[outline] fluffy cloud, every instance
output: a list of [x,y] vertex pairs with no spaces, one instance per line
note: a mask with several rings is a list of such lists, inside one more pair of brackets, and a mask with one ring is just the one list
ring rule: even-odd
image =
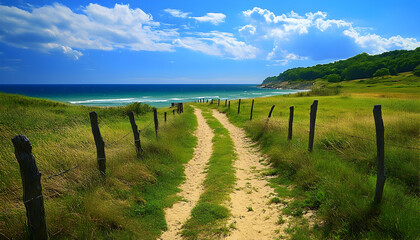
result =
[[171,9],[167,8],[169,9],[164,9],[164,12],[168,13],[174,17],[181,18],[188,18],[186,17],[192,13],[181,12],[183,11],[176,9]]
[[123,48],[137,51],[141,50],[154,51],[173,51],[173,47],[171,43],[173,37],[177,37],[178,33],[173,29],[162,29],[159,23],[154,21],[151,15],[144,12],[140,9],[132,9],[127,5],[121,5],[117,4],[112,8],[103,7],[97,4],[89,4],[80,14],[74,12],[66,6],[59,4],[35,8],[30,12],[14,7],[0,6],[0,41],[16,47],[34,49],[48,52],[55,51],[59,51],[77,60],[82,54],[80,50],[88,49],[111,50],[118,48]]
[[224,22],[226,17],[226,15],[222,13],[208,13],[204,16],[200,17],[190,17],[200,22],[208,22],[212,24],[217,25]]
[[[267,9],[255,8],[241,12],[250,24],[241,27],[239,31],[242,35],[247,37],[254,36],[253,41],[260,41],[271,42],[274,50],[267,54],[267,59],[275,61],[284,61],[304,59],[308,57],[315,60],[346,58],[363,51],[375,54],[395,49],[405,49],[410,50],[420,46],[420,43],[414,38],[404,38],[398,35],[387,38],[382,37],[376,34],[364,33],[358,28],[354,27],[353,23],[338,19],[327,19],[327,13],[319,11],[314,13],[310,12],[302,16],[292,11],[287,14],[277,15]],[[305,57],[290,58],[287,53],[291,51],[295,55]]]
[[174,17],[181,18],[185,18],[194,19],[199,22],[206,22],[210,23],[214,25],[217,25],[224,22],[226,17],[226,15],[222,13],[206,13],[206,15],[199,17],[195,17],[187,16],[191,14],[192,13],[187,13],[177,9],[164,9],[164,11]]
[[250,59],[255,58],[258,50],[253,46],[237,40],[231,33],[214,31],[207,33],[193,33],[194,36],[177,39],[173,42],[178,46],[196,51],[202,52],[209,55],[220,56],[225,58],[234,59]]

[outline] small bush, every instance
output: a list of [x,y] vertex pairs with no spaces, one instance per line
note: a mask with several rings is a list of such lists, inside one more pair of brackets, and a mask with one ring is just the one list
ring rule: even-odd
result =
[[413,73],[415,75],[420,77],[420,65],[418,65],[418,66],[414,68]]

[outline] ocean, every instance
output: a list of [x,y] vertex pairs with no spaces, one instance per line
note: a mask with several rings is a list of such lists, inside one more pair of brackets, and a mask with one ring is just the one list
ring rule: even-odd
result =
[[229,84],[142,84],[135,85],[121,84],[108,84],[96,85],[86,84],[72,85],[58,84],[56,85],[0,85],[0,92],[19,94],[32,97],[42,98],[74,104],[89,106],[120,106],[129,104],[135,102],[140,102],[148,104],[155,107],[167,107],[173,102],[192,102],[200,98],[228,100],[241,98],[244,99],[288,94],[298,92],[298,90],[264,89],[260,88],[255,85]]

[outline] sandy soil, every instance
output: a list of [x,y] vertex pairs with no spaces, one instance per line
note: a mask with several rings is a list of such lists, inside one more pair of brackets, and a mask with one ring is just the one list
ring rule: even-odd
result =
[[166,209],[165,216],[168,226],[168,230],[162,234],[161,239],[173,240],[176,239],[181,239],[180,232],[182,226],[190,216],[191,211],[196,204],[203,191],[203,187],[202,184],[205,178],[204,170],[212,154],[212,139],[214,135],[212,130],[206,122],[202,114],[201,110],[196,108],[195,110],[195,114],[197,118],[198,124],[197,128],[194,134],[197,138],[198,142],[194,152],[193,158],[185,166],[186,181],[180,186],[181,191],[178,195],[182,197],[185,200],[176,203],[170,208]]
[[[258,161],[264,158],[256,148],[252,147],[252,143],[243,130],[231,124],[225,115],[213,109],[213,116],[220,121],[229,132],[235,146],[236,151],[238,155],[234,165],[237,179],[234,191],[231,195],[231,201],[230,205],[233,216],[229,222],[234,224],[236,229],[232,230],[231,235],[226,239],[239,239],[243,240],[248,239],[272,239],[280,234],[276,230],[281,232],[283,227],[276,224],[279,218],[279,205],[268,203],[274,191],[271,187],[267,185],[267,178],[261,177],[261,171],[269,168]],[[288,218],[283,217],[284,220],[288,221]]]

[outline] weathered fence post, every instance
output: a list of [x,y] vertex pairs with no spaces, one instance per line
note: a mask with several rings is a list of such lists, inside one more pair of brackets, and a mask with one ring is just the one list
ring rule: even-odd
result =
[[250,114],[250,120],[252,120],[253,116],[253,110],[254,104],[254,100],[253,98],[252,102]]
[[272,113],[275,107],[275,105],[273,105],[270,110],[268,117],[268,119],[271,118]]
[[386,178],[385,172],[384,159],[384,126],[383,122],[381,109],[381,105],[375,105],[373,111],[374,118],[375,122],[376,133],[377,153],[377,178],[375,194],[374,198],[374,202],[375,204],[379,204],[381,202],[383,191],[384,186]]
[[240,112],[241,99],[239,99],[238,104],[238,110],[237,114],[241,113]]
[[230,109],[230,100],[228,103],[228,109]]
[[227,98],[225,101],[225,108],[227,105]]
[[218,99],[218,106],[220,106],[220,99]]
[[312,152],[313,148],[314,136],[315,132],[315,128],[316,116],[317,112],[318,100],[314,100],[313,104],[311,105],[310,118],[310,125],[309,140],[309,144],[308,148],[309,152]]
[[155,129],[156,139],[158,136],[158,126],[159,128],[158,124],[159,125],[158,121],[157,110],[158,109],[154,108],[154,121]]
[[212,98],[210,104],[213,104],[213,100]]
[[293,126],[294,109],[294,106],[290,106],[289,122],[288,135],[288,140],[292,140]]
[[208,99],[207,98],[206,103],[208,103]]
[[167,112],[164,112],[164,121],[166,124],[167,120]]
[[105,148],[105,144],[102,137],[99,129],[97,117],[97,112],[93,111],[89,113],[92,131],[97,151],[97,157],[98,165],[100,173],[104,176],[106,172],[106,163]]
[[40,180],[41,178],[41,174],[37,167],[35,159],[32,153],[32,147],[28,138],[23,135],[17,135],[12,140],[15,150],[15,155],[19,164],[23,188],[23,200],[26,210],[26,216],[27,216],[30,239],[43,240],[48,239],[48,236],[46,227],[44,203],[42,192],[42,188]]
[[143,151],[141,147],[140,137],[138,127],[136,123],[135,122],[134,111],[133,113],[132,111],[128,113],[129,118],[131,125],[134,137],[135,144],[137,155],[138,157],[142,157],[142,153]]
[[183,103],[181,103],[181,113],[183,113]]

